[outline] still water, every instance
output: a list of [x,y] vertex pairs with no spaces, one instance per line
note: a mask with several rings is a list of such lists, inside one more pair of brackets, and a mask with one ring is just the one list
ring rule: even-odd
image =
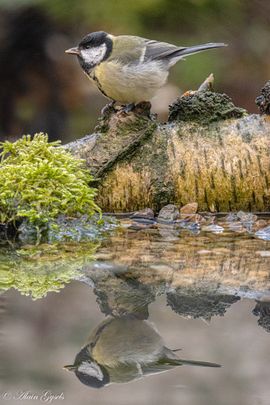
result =
[[[252,234],[227,228],[198,233],[163,225],[152,227],[130,227],[123,221],[125,229],[116,232],[95,246],[86,245],[81,253],[74,256],[74,245],[65,250],[70,254],[59,260],[49,254],[51,247],[46,248],[46,254],[23,263],[7,255],[1,271],[6,276],[1,299],[2,348],[1,353],[2,377],[1,402],[12,404],[28,404],[49,403],[111,405],[147,404],[220,405],[270,405],[270,344],[270,242],[259,239]],[[182,364],[178,359],[215,363],[222,367],[203,367],[199,365]],[[76,373],[63,368],[66,364],[73,367],[76,355]],[[13,271],[14,280],[8,279],[7,274]],[[86,377],[79,378],[78,366]]]

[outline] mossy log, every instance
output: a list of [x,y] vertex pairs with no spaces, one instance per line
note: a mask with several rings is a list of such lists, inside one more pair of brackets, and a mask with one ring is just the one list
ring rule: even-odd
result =
[[199,91],[186,94],[178,99],[170,108],[169,121],[164,124],[159,124],[154,117],[150,115],[147,103],[142,103],[134,111],[127,113],[120,109],[107,112],[101,119],[95,133],[66,146],[74,155],[85,159],[87,165],[97,179],[98,191],[98,203],[104,211],[114,212],[133,211],[147,207],[151,207],[156,211],[166,204],[171,203],[183,205],[193,201],[198,202],[200,211],[225,212],[237,210],[262,211],[270,211],[270,117],[266,115],[249,115],[243,110],[234,106],[228,96],[208,91]]

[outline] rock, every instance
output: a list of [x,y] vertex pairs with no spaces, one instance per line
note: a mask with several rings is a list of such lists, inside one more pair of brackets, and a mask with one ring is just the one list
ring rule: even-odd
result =
[[231,231],[239,233],[243,233],[246,232],[246,229],[240,221],[233,221],[235,222],[230,222],[228,226],[228,227]]
[[261,239],[270,241],[270,226],[266,226],[268,227],[259,230],[255,233],[255,237],[256,236]]
[[233,222],[238,221],[238,218],[236,213],[230,213],[225,217],[225,221],[229,222]]
[[212,215],[204,215],[203,218],[202,223],[207,224],[205,225],[210,225],[215,223],[216,221],[216,216]]
[[150,219],[154,219],[154,213],[152,209],[150,208],[147,208],[134,212],[131,217],[132,219],[139,218]]
[[256,221],[253,225],[253,231],[256,232],[261,229],[266,227],[267,225],[267,221],[263,219],[260,219]]
[[257,216],[251,213],[246,213],[242,211],[238,211],[240,212],[237,212],[237,218],[239,218],[241,222],[255,222],[257,220]]
[[143,218],[137,217],[139,218],[133,218],[133,224],[134,222],[139,223],[145,225],[156,225],[156,223],[155,219],[151,219]]
[[200,232],[201,225],[200,222],[195,222],[187,220],[179,220],[181,221],[176,221],[176,225],[178,229],[181,228],[189,231],[193,233],[194,234],[199,234]]
[[178,209],[176,206],[172,204],[168,204],[161,209],[158,216],[158,221],[165,222],[172,222],[174,221],[180,217],[180,214]]
[[200,223],[205,223],[207,222],[205,218],[202,215],[198,214],[192,214],[190,215],[186,214],[185,219],[185,220],[189,222]]
[[225,230],[224,229],[223,227],[216,224],[210,224],[212,225],[204,226],[202,229],[202,231],[211,232],[216,234],[221,233]]
[[180,217],[183,218],[187,218],[191,215],[197,214],[196,213],[198,209],[198,203],[194,202],[186,204],[182,208],[181,206],[180,213]]

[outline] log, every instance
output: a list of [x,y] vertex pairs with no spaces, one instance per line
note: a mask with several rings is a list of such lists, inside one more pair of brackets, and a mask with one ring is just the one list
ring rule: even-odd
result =
[[[86,164],[97,180],[98,195],[97,202],[105,212],[129,212],[149,207],[156,211],[166,204],[172,203],[181,206],[193,201],[198,202],[200,211],[225,212],[238,210],[257,211],[270,211],[270,117],[266,114],[248,114],[242,109],[235,106],[227,95],[212,92],[203,85],[197,92],[187,92],[169,107],[169,118],[167,123],[161,124],[157,122],[156,117],[150,114],[149,103],[141,103],[131,112],[127,113],[120,108],[109,110],[101,117],[94,133],[65,146],[77,157],[85,159]],[[263,93],[257,100],[262,113],[269,111],[269,104],[265,106],[267,96]]]

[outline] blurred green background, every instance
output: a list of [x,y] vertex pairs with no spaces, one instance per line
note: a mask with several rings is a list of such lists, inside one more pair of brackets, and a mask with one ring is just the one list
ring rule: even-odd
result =
[[99,30],[104,30],[114,34],[131,34],[169,42],[180,45],[190,45],[208,42],[225,42],[229,44],[228,48],[210,51],[189,57],[186,61],[178,63],[171,71],[169,83],[153,101],[153,110],[159,113],[160,120],[165,120],[169,103],[174,100],[179,93],[191,89],[196,89],[209,73],[213,72],[215,76],[215,87],[217,91],[229,93],[235,103],[253,112],[257,111],[254,101],[265,81],[270,79],[270,54],[269,50],[270,24],[270,0],[132,0],[0,0],[0,140],[15,139],[25,133],[47,131],[51,139],[61,139],[64,143],[92,132],[101,108],[108,102],[91,84],[82,72],[76,59],[65,54],[63,50],[76,44],[86,33]]

